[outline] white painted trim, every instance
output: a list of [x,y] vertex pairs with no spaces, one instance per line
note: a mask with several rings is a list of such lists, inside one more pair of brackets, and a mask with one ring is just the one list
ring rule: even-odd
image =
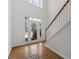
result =
[[65,59],[72,59],[70,58],[69,58],[66,56],[53,49],[52,50],[49,46],[45,45],[45,47],[51,50],[52,51],[53,51]]
[[41,41],[45,41],[42,39],[38,40],[36,40],[32,42],[27,42],[23,44],[14,45],[11,47],[15,47],[25,45],[37,42]]
[[10,48],[8,52],[8,57],[10,55],[12,48]]

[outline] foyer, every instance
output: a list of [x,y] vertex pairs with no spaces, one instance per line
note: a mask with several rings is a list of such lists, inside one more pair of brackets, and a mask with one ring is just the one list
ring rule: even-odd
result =
[[63,59],[63,58],[56,54],[56,53],[45,47],[45,42],[39,42],[37,43],[36,43],[28,45],[21,46],[13,48],[9,57],[9,59]]
[[71,59],[71,4],[70,0],[8,0],[10,1],[9,6],[10,13],[9,14],[9,36],[8,53],[8,59]]

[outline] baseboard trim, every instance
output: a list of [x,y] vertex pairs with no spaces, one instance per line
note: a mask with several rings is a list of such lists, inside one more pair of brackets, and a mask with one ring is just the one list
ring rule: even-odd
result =
[[11,52],[12,48],[10,48],[8,54],[8,58]]
[[28,45],[36,44],[41,42],[45,42],[45,40],[41,40],[36,42],[24,44],[13,46],[13,48],[19,47],[23,46]]
[[51,50],[52,51],[53,51],[60,56],[65,59],[72,59],[70,58],[69,58],[64,55],[53,49],[52,49],[46,45],[45,46],[45,47]]

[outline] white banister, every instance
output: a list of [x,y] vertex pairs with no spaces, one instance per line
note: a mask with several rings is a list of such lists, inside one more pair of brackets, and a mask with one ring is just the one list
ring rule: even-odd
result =
[[[70,20],[70,4],[69,1],[59,14],[55,19],[54,21],[46,31],[47,31],[46,34],[47,40],[51,39],[51,37],[52,37],[65,26]],[[52,31],[51,32],[51,30],[52,30]]]

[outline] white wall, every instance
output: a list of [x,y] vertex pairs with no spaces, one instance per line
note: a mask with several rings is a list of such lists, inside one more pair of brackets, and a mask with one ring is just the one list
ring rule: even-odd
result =
[[23,2],[24,4],[23,0],[12,0],[12,17],[13,15],[12,20],[12,47],[15,46],[24,44],[24,39],[23,41],[24,37],[24,7]]
[[62,30],[55,34],[56,35],[49,40],[47,45],[45,46],[57,53],[61,56],[65,58],[69,58],[70,59],[71,55],[71,23],[69,22]]
[[52,21],[61,8],[67,0],[48,0],[48,18],[47,25]]
[[[25,20],[25,16],[30,17],[28,16],[39,18],[43,20],[44,23],[44,21],[48,20],[47,19],[47,15],[48,17],[47,10],[47,2],[48,1],[44,0],[44,8],[39,8],[32,5],[27,2],[27,0],[26,1],[25,3],[24,0],[13,0],[12,3],[13,1],[12,6],[12,13],[13,17],[12,20],[13,18],[12,23],[12,44],[13,48],[15,46],[23,45],[24,44],[28,44],[25,42],[24,35],[24,26]],[[44,24],[43,22],[43,25],[43,31],[44,33],[44,26],[45,28]],[[43,38],[44,38],[44,34],[43,33]]]
[[9,5],[8,12],[9,10],[8,17],[8,57],[10,53],[12,48],[11,43],[11,34],[12,30],[11,26],[13,26],[11,24],[12,16],[11,12],[13,11],[11,11],[12,1],[10,0],[8,1]]
[[30,17],[28,16],[40,19],[42,19],[42,24],[43,36],[43,40],[45,37],[45,24],[48,19],[48,0],[43,0],[43,8],[40,8],[35,6],[31,4],[29,4],[28,0],[25,1],[27,2],[24,2],[24,5],[25,9],[24,7],[25,12],[25,16]]
[[[71,10],[70,12],[70,6],[68,7],[69,9],[67,10],[67,14],[64,9],[65,14],[64,12],[63,14],[62,17],[60,13],[60,18],[58,17],[47,31],[47,40],[48,42],[46,46],[47,47],[57,53],[61,56],[65,58],[69,58],[70,59],[71,55],[70,56],[71,52],[71,24],[72,23],[67,23],[69,22],[70,22],[70,14]],[[54,18],[59,11],[65,3],[67,0],[48,0],[48,20],[46,24],[48,27],[48,25]],[[56,30],[58,30],[59,27],[60,29],[57,33]],[[64,22],[65,25],[63,25],[63,23]],[[62,23],[61,20],[63,21]],[[58,24],[59,23],[61,24]],[[68,21],[67,20],[69,21],[67,22]]]

